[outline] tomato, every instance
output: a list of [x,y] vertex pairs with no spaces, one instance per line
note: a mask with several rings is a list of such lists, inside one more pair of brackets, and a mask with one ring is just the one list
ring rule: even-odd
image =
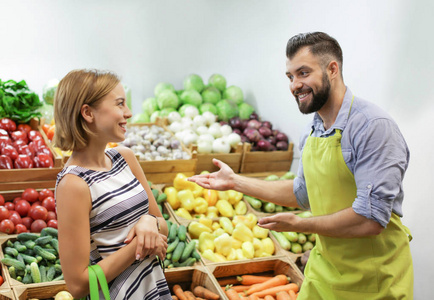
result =
[[47,216],[47,223],[50,220],[57,220],[57,215],[55,211],[48,211]]
[[47,155],[52,159],[53,159],[53,156],[51,151],[46,145],[42,145],[37,149],[36,153],[43,153]]
[[30,157],[34,157],[35,155],[35,150],[27,145],[21,145],[17,147],[19,155],[20,154],[24,154],[29,156]]
[[12,161],[16,160],[19,154],[17,150],[11,145],[5,145],[1,150],[1,155],[5,155],[10,157]]
[[55,211],[56,207],[55,199],[52,197],[46,197],[42,202],[42,206],[46,208],[48,212],[49,211]]
[[23,200],[22,199],[21,197],[15,197],[13,201],[14,204],[16,205],[19,200]]
[[31,207],[30,212],[29,210],[29,215],[32,219],[37,220],[46,220],[48,216],[48,210],[44,207],[40,205],[36,205],[38,206]]
[[17,127],[17,129],[26,133],[26,137],[28,134],[32,129],[30,125],[26,124],[19,124]]
[[53,197],[54,199],[54,193],[50,189],[44,188],[46,189],[42,189],[39,193],[39,200],[41,201],[48,197]]
[[15,204],[13,202],[9,202],[9,201],[5,203],[4,206],[10,211],[16,210],[15,209]]
[[51,126],[50,124],[44,123],[42,126],[42,128],[45,134],[47,134],[48,131]]
[[12,159],[8,156],[4,155],[0,155],[0,169],[13,169],[13,164]]
[[4,205],[5,201],[4,197],[1,195],[0,196],[0,205]]
[[0,136],[0,151],[4,146],[8,145],[12,145],[12,142],[10,138],[8,137],[10,136]]
[[13,142],[12,145],[15,148],[19,151],[19,148],[25,145],[27,145],[27,143],[26,143],[22,140],[17,140]]
[[21,196],[22,199],[27,200],[27,201],[32,203],[38,200],[39,196],[39,194],[35,189],[31,188],[28,188],[24,190]]
[[14,224],[11,220],[7,219],[5,219],[0,222],[0,231],[7,234],[11,234],[13,233],[15,229],[15,225]]
[[36,206],[41,206],[42,204],[42,202],[38,200],[36,201],[31,204],[31,208],[35,207]]
[[47,138],[51,141],[53,139],[55,132],[55,125],[52,125],[47,132]]
[[28,141],[27,134],[25,132],[18,130],[16,131],[10,133],[10,134],[12,141],[22,140],[23,141],[26,143],[28,143]]
[[30,231],[36,233],[40,233],[43,228],[47,227],[46,221],[39,219],[34,221],[33,222],[30,227]]
[[29,231],[28,230],[26,226],[22,224],[16,224],[15,227],[15,233],[18,234],[25,232]]
[[34,141],[36,139],[41,138],[42,140],[42,136],[40,132],[36,130],[31,130],[28,134],[28,136],[29,140]]
[[51,157],[51,152],[49,156],[45,153],[39,152],[34,158],[34,166],[37,168],[52,168],[54,165],[53,161]]
[[14,162],[14,167],[17,169],[24,169],[33,168],[33,162],[31,158],[28,155],[24,154],[19,154],[17,158]]
[[31,206],[30,206],[29,202],[23,199],[22,199],[16,202],[15,209],[18,214],[22,217],[24,217],[28,215],[29,211]]
[[11,132],[16,131],[16,123],[12,120],[8,118],[2,118],[0,121],[0,128],[6,130],[6,131]]
[[9,137],[9,135],[7,131],[3,129],[0,129],[0,136],[4,136]]
[[25,217],[23,218],[22,219],[22,224],[26,226],[25,227],[29,230],[31,229],[31,224],[33,223],[33,219],[29,217]]
[[9,218],[9,210],[4,206],[0,206],[0,220],[6,219]]
[[20,215],[15,211],[12,211],[10,214],[9,219],[15,224],[13,225],[22,224],[22,219]]
[[57,228],[58,221],[56,220],[50,220],[47,222],[47,226],[49,227],[56,228],[57,230],[58,226]]

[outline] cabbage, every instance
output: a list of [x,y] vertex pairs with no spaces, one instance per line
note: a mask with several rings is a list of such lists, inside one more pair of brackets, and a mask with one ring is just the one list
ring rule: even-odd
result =
[[219,74],[214,74],[212,75],[211,75],[208,81],[209,85],[216,87],[216,88],[222,92],[226,89],[226,78]]
[[168,90],[165,90],[161,92],[157,98],[157,103],[160,110],[164,108],[172,108],[177,109],[177,108],[179,105],[179,99],[177,95],[172,91]]
[[142,111],[150,116],[154,111],[158,110],[158,106],[156,98],[151,97],[146,99],[142,102]]
[[206,111],[212,112],[215,115],[217,115],[217,109],[215,105],[210,103],[206,103],[202,104],[199,108],[200,114],[204,114],[202,113]]
[[167,117],[171,111],[172,112],[176,111],[176,109],[172,108],[165,108],[161,110],[159,116],[163,117]]
[[[188,107],[193,107],[197,110],[198,110],[196,106],[189,104],[183,104],[178,110],[178,111],[183,118],[185,115],[185,109]],[[198,112],[199,114],[199,111]]]
[[208,87],[207,87],[203,90],[201,96],[202,94],[203,102],[206,103],[210,103],[215,105],[215,104],[221,100],[221,95],[220,91],[216,88],[212,86]]
[[44,85],[42,93],[44,94],[42,96],[45,102],[45,103],[50,104],[52,105],[54,101],[54,97],[59,81],[58,79],[51,79]]
[[131,123],[148,123],[150,122],[150,118],[148,114],[146,113],[138,113],[140,114],[133,115],[133,117],[131,119]]
[[168,83],[166,83],[162,82],[157,84],[154,89],[154,94],[158,99],[158,97],[162,91],[168,90],[174,92],[175,90],[174,86],[172,84]]
[[122,83],[125,93],[126,97],[126,101],[128,108],[132,109],[132,101],[131,90],[127,85],[123,84]]
[[241,88],[240,88],[236,86],[230,86],[224,90],[222,98],[225,99],[229,99],[234,100],[237,105],[240,105],[244,100],[243,92],[242,92]]
[[160,117],[160,111],[155,111],[155,112],[151,114],[150,118],[150,122],[155,123],[157,118]]
[[191,90],[191,89],[195,90],[200,93],[204,88],[204,84],[202,79],[199,75],[193,74],[191,74],[184,79],[183,84],[185,90]]
[[41,114],[41,117],[45,119],[45,123],[46,123],[50,124],[54,117],[54,110],[53,105],[50,105],[46,103],[45,102],[42,106],[37,109]]
[[216,104],[217,112],[217,114],[219,121],[226,121],[226,122],[233,117],[238,116],[239,110],[238,112],[238,107],[235,101],[229,99],[225,99],[220,101]]
[[202,104],[202,97],[200,93],[195,90],[186,90],[181,94],[180,98],[182,103],[185,104],[190,104],[195,106],[198,107]]
[[243,102],[238,106],[239,110],[239,117],[242,119],[249,119],[251,114],[256,110],[250,104]]

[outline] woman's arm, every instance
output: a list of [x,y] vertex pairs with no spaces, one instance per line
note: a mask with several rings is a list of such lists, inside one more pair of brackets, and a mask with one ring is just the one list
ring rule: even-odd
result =
[[[86,183],[79,177],[72,175],[65,175],[56,188],[56,206],[58,218],[59,243],[60,259],[64,276],[68,289],[76,300],[89,293],[88,273],[87,268],[89,264],[90,242],[90,233],[89,216],[91,209],[91,198],[89,189]],[[115,278],[130,265],[135,261],[135,255],[136,241],[134,241],[109,256],[98,263],[102,267],[108,282]]]

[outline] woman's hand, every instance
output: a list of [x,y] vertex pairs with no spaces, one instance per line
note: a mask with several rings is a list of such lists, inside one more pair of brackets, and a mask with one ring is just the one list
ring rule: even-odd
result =
[[[157,223],[155,217],[148,215],[143,215],[140,219],[136,224],[130,231],[127,236],[124,242],[129,244],[134,237],[137,237],[136,255],[136,259],[142,259],[147,256],[158,253],[162,254],[163,253],[162,249],[165,247],[167,250],[167,238],[164,240],[158,230]],[[165,255],[165,249],[164,251],[164,257]]]
[[235,174],[231,168],[226,164],[219,160],[213,158],[213,164],[220,168],[220,170],[212,173],[196,175],[189,178],[187,180],[194,182],[199,185],[205,188],[223,191],[226,190],[233,189],[234,186],[233,177]]

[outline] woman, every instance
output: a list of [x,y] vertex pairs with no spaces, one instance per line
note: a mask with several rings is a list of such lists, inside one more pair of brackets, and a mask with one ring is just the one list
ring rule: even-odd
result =
[[62,150],[71,150],[72,154],[64,168],[58,175],[56,186],[56,200],[58,219],[60,257],[64,277],[69,291],[77,299],[89,294],[89,281],[87,268],[89,264],[99,264],[104,272],[109,286],[111,299],[172,299],[159,261],[164,259],[167,247],[167,226],[158,208],[146,178],[132,151],[127,148],[118,148],[106,149],[107,143],[124,141],[127,121],[132,115],[126,103],[125,93],[119,78],[113,73],[94,70],[73,70],[61,80],[57,89],[54,104],[54,113],[56,128],[54,144]]

